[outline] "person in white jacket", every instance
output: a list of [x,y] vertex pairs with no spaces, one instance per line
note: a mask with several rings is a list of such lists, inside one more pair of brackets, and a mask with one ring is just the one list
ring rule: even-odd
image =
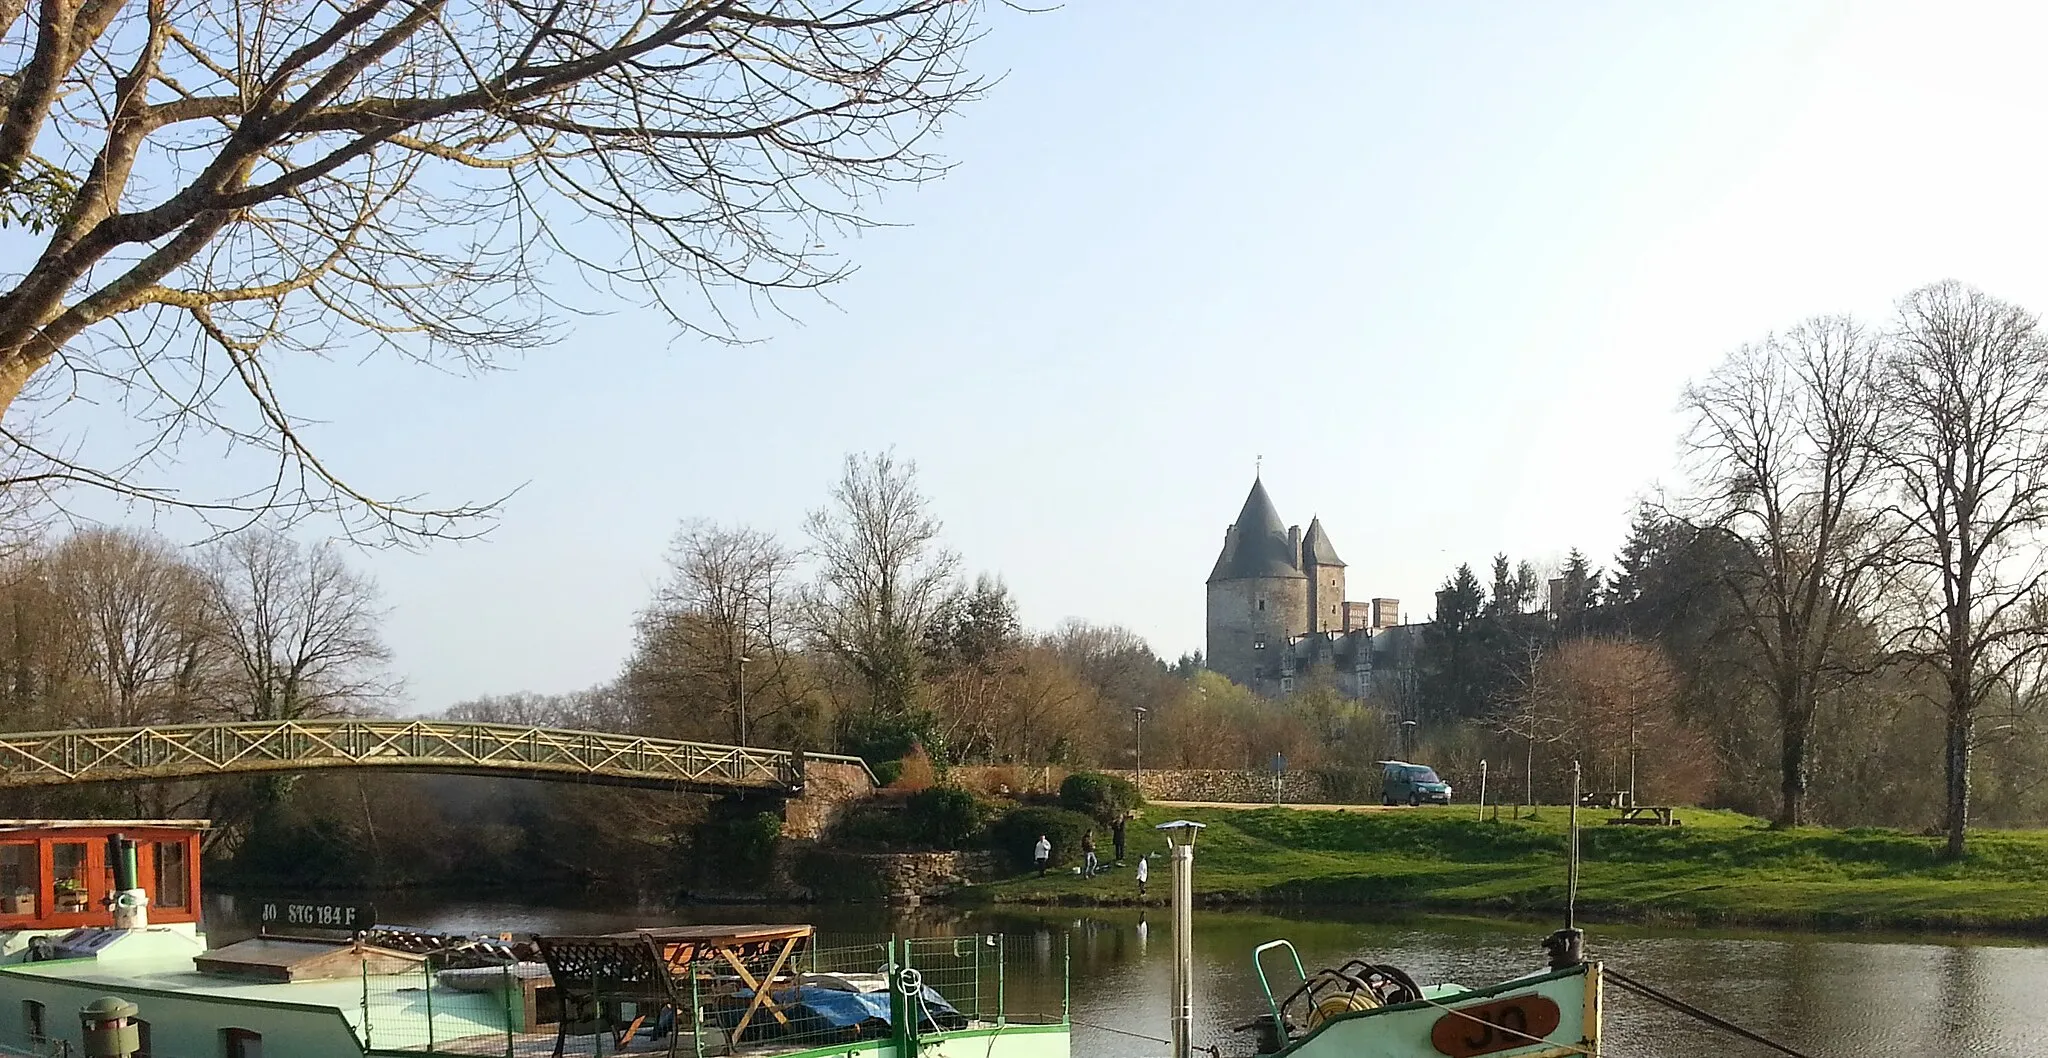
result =
[[1042,834],[1034,846],[1033,859],[1039,876],[1043,877],[1047,872],[1051,850],[1051,844],[1048,837]]
[[1138,894],[1141,900],[1145,899],[1147,884],[1149,877],[1149,862],[1147,857],[1140,855],[1136,870],[1136,879]]

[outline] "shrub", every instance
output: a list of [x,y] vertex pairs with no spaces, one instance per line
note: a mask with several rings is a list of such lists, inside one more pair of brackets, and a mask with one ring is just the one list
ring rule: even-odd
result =
[[1032,850],[1041,834],[1052,842],[1052,865],[1060,866],[1078,863],[1080,859],[1080,843],[1084,834],[1098,826],[1095,820],[1086,815],[1058,808],[1020,807],[1003,814],[988,830],[991,846],[1019,870],[1032,866]]
[[1314,773],[1324,787],[1325,794],[1334,804],[1377,804],[1382,798],[1384,773],[1380,768],[1348,766],[1332,766],[1314,770]]
[[906,811],[898,806],[877,801],[869,801],[849,806],[833,824],[829,836],[832,844],[862,850],[874,850],[904,848],[915,842],[914,832]]
[[728,884],[756,884],[766,881],[771,869],[776,842],[781,835],[784,820],[775,812],[749,812],[742,809],[717,809],[694,829],[693,857],[711,879]]
[[892,789],[911,791],[923,791],[936,785],[937,777],[932,759],[924,749],[921,742],[915,742],[898,763],[898,773],[887,786]]
[[1060,786],[1060,803],[1063,808],[1089,817],[1107,827],[1144,804],[1141,793],[1131,781],[1100,773],[1080,772],[1068,776]]
[[982,801],[968,791],[954,787],[934,786],[914,793],[907,799],[904,811],[906,831],[918,842],[939,849],[958,849],[972,842],[984,828],[988,812]]

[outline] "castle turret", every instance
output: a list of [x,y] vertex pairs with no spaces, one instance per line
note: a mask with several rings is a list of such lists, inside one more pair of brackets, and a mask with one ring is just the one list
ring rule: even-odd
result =
[[1300,568],[1308,580],[1307,608],[1310,633],[1346,632],[1345,603],[1345,564],[1338,556],[1319,520],[1316,516],[1311,522],[1301,544]]
[[1297,529],[1290,533],[1260,481],[1256,480],[1235,523],[1227,530],[1224,547],[1207,582],[1207,667],[1251,688],[1270,694],[1283,690],[1283,673],[1290,673],[1289,640],[1310,630],[1310,581],[1300,564],[1307,545]]

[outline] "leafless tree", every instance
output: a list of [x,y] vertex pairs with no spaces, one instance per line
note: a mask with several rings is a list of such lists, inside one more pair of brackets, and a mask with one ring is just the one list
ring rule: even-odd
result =
[[205,587],[197,570],[162,539],[134,531],[97,529],[78,532],[56,546],[43,565],[54,604],[55,631],[68,649],[78,697],[66,722],[86,726],[121,727],[192,719],[211,649],[204,628]]
[[1897,329],[1890,338],[1885,396],[1895,425],[1884,451],[1898,485],[1897,511],[1908,527],[1905,562],[1920,575],[1930,602],[1903,637],[1909,654],[1936,674],[1941,689],[1937,703],[1947,723],[1944,753],[1947,853],[1963,855],[1970,810],[1970,770],[1978,716],[1989,701],[2013,697],[2014,677],[2048,646],[2048,607],[2043,606],[2045,568],[2038,545],[2048,510],[2048,340],[2034,314],[1951,280],[1920,289],[1901,301]]
[[796,644],[797,595],[793,580],[795,557],[770,532],[692,520],[678,530],[670,547],[668,576],[638,621],[638,643],[629,670],[629,685],[663,730],[694,735],[715,718],[725,719],[716,736],[747,746],[756,731],[808,697],[805,667]]
[[1876,341],[1863,327],[1847,317],[1823,317],[1736,351],[1704,381],[1687,389],[1685,404],[1694,421],[1687,442],[1698,464],[1703,523],[1724,531],[1745,549],[1751,561],[1727,568],[1739,607],[1738,623],[1758,679],[1767,686],[1779,726],[1781,795],[1777,823],[1790,826],[1802,823],[1810,776],[1813,727],[1821,696],[1859,672],[1844,656],[1845,633],[1866,616],[1889,552],[1880,494],[1884,469],[1876,451],[1884,424]]
[[805,522],[818,577],[805,599],[806,624],[818,643],[856,673],[863,696],[859,709],[873,716],[898,718],[911,712],[919,698],[924,633],[949,597],[958,564],[957,555],[939,545],[940,523],[917,488],[915,465],[887,453],[848,456],[827,506],[810,512]]
[[329,542],[307,548],[283,534],[252,530],[217,542],[205,553],[210,627],[225,658],[226,671],[215,691],[219,712],[238,720],[290,720],[338,715],[367,709],[393,693],[384,667],[390,655],[377,632],[382,619],[374,583],[348,568],[337,547]]
[[1534,674],[1531,713],[1545,721],[1544,731],[1571,748],[1570,758],[1605,766],[1604,776],[1633,795],[1645,788],[1663,802],[1693,803],[1711,787],[1714,768],[1713,752],[1709,740],[1680,721],[1676,708],[1678,679],[1667,658],[1657,646],[1628,640],[1584,639],[1564,643],[1541,659]]
[[632,730],[629,714],[617,705],[618,695],[614,684],[606,683],[589,689],[561,694],[541,694],[523,691],[500,695],[488,695],[459,702],[442,711],[442,719],[460,722],[615,731]]
[[[924,147],[937,122],[982,88],[960,65],[981,5],[950,0],[358,0],[0,0],[0,222],[33,232],[31,253],[0,273],[0,434],[33,462],[12,480],[93,485],[215,513],[336,511],[390,535],[446,532],[487,508],[440,508],[377,498],[348,483],[313,450],[281,371],[292,355],[387,349],[402,357],[473,372],[557,335],[559,263],[612,294],[663,309],[684,332],[736,339],[731,309],[834,282],[848,267],[825,248],[832,234],[871,223],[868,199],[881,185],[932,178],[944,168]],[[246,492],[216,498],[183,496],[148,474],[193,433],[264,454],[274,473]],[[105,452],[44,437],[38,422],[76,396],[123,406],[141,442]]]

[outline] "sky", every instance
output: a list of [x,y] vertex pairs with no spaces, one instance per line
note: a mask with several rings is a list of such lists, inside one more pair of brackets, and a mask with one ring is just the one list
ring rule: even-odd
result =
[[[1495,3],[1188,3],[1078,3],[1030,16],[998,7],[969,62],[1002,82],[947,122],[939,147],[958,167],[943,181],[886,195],[874,214],[891,225],[834,243],[859,270],[822,300],[787,301],[797,318],[741,318],[744,347],[685,338],[661,315],[597,298],[557,343],[478,380],[344,357],[314,377],[322,454],[368,489],[452,503],[515,493],[483,540],[351,555],[380,585],[405,709],[427,711],[485,693],[574,691],[617,674],[678,523],[691,517],[758,526],[800,545],[803,512],[822,503],[846,453],[890,449],[917,464],[920,482],[966,572],[1002,575],[1036,628],[1074,617],[1133,628],[1167,659],[1203,646],[1203,582],[1258,466],[1289,523],[1320,517],[1345,561],[1351,598],[1398,597],[1411,620],[1427,619],[1432,591],[1460,561],[1481,570],[1496,552],[1549,564],[1573,546],[1609,563],[1640,498],[1681,487],[1679,394],[1735,346],[1819,313],[1854,312],[1882,322],[1897,298],[1920,284],[1955,277],[2036,309],[2048,308],[2048,233],[2040,114],[2048,93],[2041,5]],[[112,410],[77,410],[73,429]]]

